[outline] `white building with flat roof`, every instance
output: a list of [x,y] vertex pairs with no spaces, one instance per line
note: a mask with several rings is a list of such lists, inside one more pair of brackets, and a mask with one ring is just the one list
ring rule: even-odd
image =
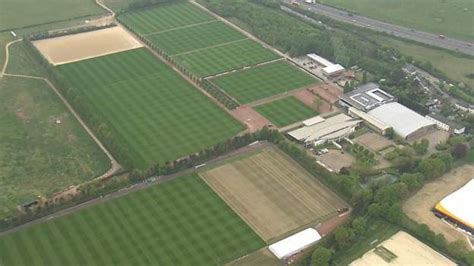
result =
[[405,139],[412,139],[420,136],[425,134],[431,130],[435,128],[435,123],[426,118],[412,110],[396,102],[391,102],[377,107],[367,112],[369,115],[391,127],[392,127],[395,133]]
[[324,75],[329,77],[338,75],[345,71],[345,68],[339,64],[335,64],[328,60],[316,54],[312,53],[311,54],[307,54],[307,57],[314,61],[318,64],[322,66],[322,72]]
[[355,131],[355,129],[363,120],[353,118],[344,114],[339,114],[332,117],[324,119],[325,120],[315,123],[306,123],[310,125],[291,131],[287,134],[298,141],[302,142],[306,144],[313,143],[316,145],[323,144],[330,141],[334,141],[348,136]]
[[279,259],[285,259],[301,251],[315,243],[321,239],[320,235],[314,228],[309,228],[288,237],[269,246],[269,250]]

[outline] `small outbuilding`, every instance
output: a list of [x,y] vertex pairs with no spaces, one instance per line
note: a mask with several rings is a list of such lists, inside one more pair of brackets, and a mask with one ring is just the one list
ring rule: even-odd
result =
[[269,246],[269,250],[279,259],[286,259],[310,246],[320,240],[321,238],[320,234],[313,228],[309,228],[288,237]]

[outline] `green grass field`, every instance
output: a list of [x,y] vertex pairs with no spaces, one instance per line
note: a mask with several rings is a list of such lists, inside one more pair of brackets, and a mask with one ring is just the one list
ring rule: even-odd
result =
[[474,40],[474,2],[471,0],[415,0],[417,1],[409,0],[321,0],[319,2],[362,14],[377,19],[421,30],[467,40]]
[[268,119],[274,124],[278,127],[285,126],[317,115],[316,111],[310,108],[294,97],[290,95],[290,97],[285,98],[255,107],[254,109]]
[[466,75],[474,73],[474,60],[461,55],[457,56],[446,51],[434,48],[427,47],[380,35],[373,35],[372,38],[381,44],[386,46],[395,48],[405,55],[410,56],[417,60],[424,62],[429,62],[436,68],[442,71],[450,78],[459,82],[463,82],[470,87],[474,89],[474,79],[468,78]]
[[95,114],[110,129],[112,137],[115,143],[120,145],[133,165],[137,167],[148,167],[157,163],[161,164],[201,150],[233,136],[243,129],[242,125],[237,122],[189,83],[181,77],[168,66],[160,61],[144,48],[124,52],[59,66],[57,70],[69,83],[68,87],[76,89],[82,107]]
[[204,11],[189,3],[176,3],[172,4],[162,4],[151,8],[143,9],[119,15],[119,20],[134,29],[140,34],[147,34],[189,25],[215,20],[216,19]]
[[105,11],[101,8],[92,0],[43,0],[39,2],[36,0],[0,0],[0,30],[13,29],[46,23],[84,16],[95,15],[105,13]]
[[197,175],[178,178],[77,212],[69,215],[42,223],[0,238],[0,265],[183,265],[214,265],[221,264],[263,247],[264,243],[239,216],[232,211]]
[[317,80],[309,75],[290,64],[285,61],[278,61],[276,62],[228,74],[212,79],[213,84],[214,83],[243,104],[268,97],[280,93],[303,87],[317,82]]
[[222,22],[216,20],[209,23],[199,25],[155,34],[146,36],[149,40],[168,54],[172,55],[180,53],[187,52],[194,50],[222,44],[248,38],[241,33],[228,27]]
[[5,73],[16,74],[29,75],[41,77],[46,77],[47,73],[45,68],[36,60],[31,50],[27,48],[26,44],[22,41],[10,45],[9,50],[9,60],[7,68]]
[[279,56],[255,42],[247,38],[242,34],[226,25],[199,8],[190,3],[161,4],[153,8],[124,14],[119,16],[119,20],[135,30],[170,55],[176,55],[172,58],[186,69],[198,76],[203,77],[232,70],[278,58]]
[[[110,162],[96,144],[68,111],[44,81],[9,77],[4,77],[0,82],[0,156],[1,160],[0,167],[0,218],[15,213],[15,206],[32,199],[39,195],[45,195],[65,188],[73,184],[78,184],[91,179],[106,172],[110,166]],[[61,124],[55,124],[56,119],[61,119]]]
[[244,40],[225,45],[197,51],[192,53],[179,55],[174,57],[177,62],[198,76],[202,77],[227,71],[272,60],[278,58],[279,56],[261,46],[261,45],[249,39],[244,39]]

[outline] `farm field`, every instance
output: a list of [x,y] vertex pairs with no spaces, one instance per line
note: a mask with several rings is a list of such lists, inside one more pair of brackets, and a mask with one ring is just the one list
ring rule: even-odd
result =
[[0,238],[0,264],[5,265],[69,265],[73,263],[85,265],[215,265],[227,262],[263,247],[264,243],[197,175],[180,177],[82,210],[77,212],[24,229]]
[[293,66],[285,61],[281,60],[276,62],[246,69],[214,78],[212,81],[214,83],[243,104],[269,97],[276,94],[307,86],[318,82],[315,78]]
[[281,127],[304,120],[313,116],[317,115],[317,112],[305,105],[294,97],[290,95],[290,97],[285,98],[255,107],[255,110],[264,116],[277,126]]
[[203,172],[199,174],[223,200],[252,227],[255,232],[264,240],[269,242],[283,236],[293,230],[317,221],[321,222],[328,218],[337,214],[337,209],[347,206],[345,202],[323,185],[289,157],[275,148],[269,147],[249,156],[229,161],[225,164]]
[[37,0],[0,0],[0,31],[10,29],[14,29],[68,19],[84,16],[97,15],[105,13],[105,11],[101,8],[92,0],[43,0],[39,6]]
[[196,26],[192,26],[174,30],[167,31],[146,36],[151,42],[162,49],[167,54],[172,55],[187,52],[212,46],[219,45],[248,38],[241,33],[235,30],[230,28],[222,22],[215,20],[205,24],[200,24]]
[[[74,184],[78,184],[98,176],[106,172],[111,165],[107,157],[68,111],[44,81],[8,77],[4,77],[0,83],[0,156],[2,162],[0,166],[0,218],[14,213],[17,205],[36,198],[39,195],[45,195],[65,188]],[[54,123],[58,118],[62,124]]]
[[384,241],[375,248],[371,250],[358,259],[349,264],[352,266],[375,265],[458,265],[434,250],[427,245],[405,232],[403,231],[399,231],[388,239]]
[[408,217],[417,222],[426,224],[436,233],[443,234],[447,241],[451,241],[460,240],[464,241],[467,237],[452,226],[445,223],[434,215],[431,210],[440,200],[463,186],[472,179],[472,173],[474,173],[474,165],[467,164],[462,166],[455,168],[441,177],[426,184],[410,198],[404,203],[403,208]]
[[222,46],[218,46],[196,51],[191,53],[183,54],[175,56],[174,59],[181,65],[198,76],[203,77],[240,68],[246,66],[254,65],[279,58],[279,56],[255,42],[249,39],[242,39]]
[[106,133],[119,147],[126,161],[121,163],[127,166],[131,165],[141,168],[149,167],[157,163],[161,164],[201,150],[233,136],[243,130],[243,126],[222,110],[209,99],[165,64],[157,59],[146,48],[139,48],[129,51],[58,66],[57,71],[66,80],[67,87],[74,88],[76,96],[68,95],[80,101],[80,108],[90,114],[94,114],[101,123],[94,129],[100,133],[106,128]]
[[371,17],[380,20],[408,27],[430,32],[467,40],[474,40],[474,28],[466,25],[473,25],[474,11],[474,3],[470,0],[435,1],[431,0],[416,0],[418,1],[404,0],[397,1],[389,0],[322,0],[321,3],[330,5]]
[[52,65],[57,65],[74,62],[124,51],[141,47],[143,45],[121,27],[111,27],[103,29],[70,35],[33,41],[34,45]]
[[41,77],[45,77],[47,75],[46,70],[35,58],[33,53],[29,48],[28,50],[27,44],[22,41],[10,45],[9,50],[9,61],[6,69],[6,73],[29,75]]
[[158,33],[158,32],[177,28],[211,21],[216,20],[216,18],[198,8],[192,4],[185,2],[180,3],[166,4],[161,4],[155,7],[124,13],[119,16],[120,21],[125,24],[136,30],[138,34],[142,34]]
[[379,43],[388,47],[392,47],[398,50],[405,55],[410,56],[416,60],[423,62],[428,62],[444,73],[451,79],[464,83],[474,89],[474,80],[466,76],[473,73],[474,59],[466,57],[462,55],[456,55],[444,50],[433,48],[431,48],[416,44],[407,42],[393,38],[379,35],[373,35],[372,38]]

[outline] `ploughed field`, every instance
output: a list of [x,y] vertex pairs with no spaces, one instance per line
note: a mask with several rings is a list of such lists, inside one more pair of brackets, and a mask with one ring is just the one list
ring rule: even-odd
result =
[[322,222],[338,214],[337,209],[347,206],[345,202],[306,171],[289,157],[277,149],[269,147],[255,154],[241,158],[233,159],[222,165],[201,173],[200,175],[223,200],[252,227],[257,234],[268,243],[282,237],[295,230],[300,229],[310,224]]
[[112,139],[113,144],[112,151],[123,165],[142,168],[149,167],[157,163],[161,164],[204,149],[233,136],[243,129],[243,126],[222,110],[204,95],[165,64],[159,60],[143,47],[128,51],[58,66],[57,71],[66,84],[65,93],[80,112],[95,116],[93,126],[99,137]]
[[277,126],[280,127],[292,124],[309,118],[317,115],[317,112],[304,104],[293,96],[281,99],[265,104],[255,107],[255,110],[264,116]]
[[243,104],[269,97],[273,95],[304,87],[318,82],[316,79],[282,59],[281,61],[266,64],[242,70],[213,78],[212,81],[214,83],[227,93],[232,96],[238,101]]
[[192,175],[178,178],[73,213],[0,237],[0,265],[118,265],[214,265],[223,264],[260,248],[265,244],[197,175]]

